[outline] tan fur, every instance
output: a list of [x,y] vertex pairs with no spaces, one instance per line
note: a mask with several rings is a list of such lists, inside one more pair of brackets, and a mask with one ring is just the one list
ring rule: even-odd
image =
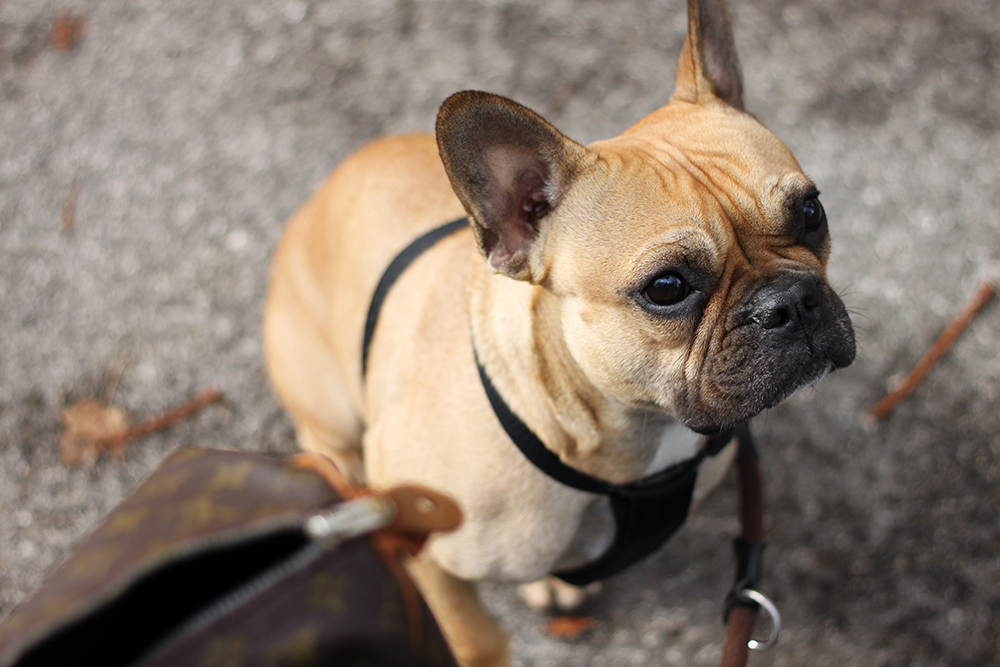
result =
[[[617,138],[580,147],[513,102],[485,96],[453,97],[441,112],[438,131],[447,172],[432,136],[397,137],[373,143],[344,161],[310,200],[293,216],[275,256],[264,321],[264,341],[270,380],[295,422],[302,447],[330,454],[348,468],[363,465],[367,483],[379,487],[406,481],[431,486],[456,498],[467,520],[458,532],[433,540],[413,570],[462,665],[506,665],[506,638],[479,605],[472,582],[487,579],[527,583],[594,558],[607,546],[612,531],[606,501],[564,486],[542,474],[511,444],[488,405],[477,374],[472,348],[513,410],[567,464],[613,483],[627,482],[694,454],[701,439],[676,421],[701,424],[734,415],[729,384],[752,384],[733,363],[731,318],[764,283],[789,270],[809,273],[824,289],[827,247],[805,249],[789,230],[789,202],[797,202],[813,187],[783,143],[742,111],[742,85],[724,101],[718,83],[740,77],[731,42],[716,50],[731,52],[730,72],[713,75],[700,59],[698,12],[719,14],[721,3],[692,1],[692,31],[680,61],[676,99]],[[663,263],[692,262],[710,279],[700,317],[655,318],[636,305],[637,283]],[[373,341],[367,380],[362,384],[360,356],[365,317],[377,280],[393,257],[415,237],[469,211],[477,224],[442,241],[410,266],[388,294]],[[478,116],[460,117],[467,112],[501,119],[495,135],[517,139],[475,152]],[[696,501],[719,482],[733,455],[733,447],[701,468]],[[509,199],[482,185],[480,172],[528,193],[521,208],[505,209]],[[536,219],[523,211],[542,197],[552,209]],[[532,159],[526,143],[543,145]]]

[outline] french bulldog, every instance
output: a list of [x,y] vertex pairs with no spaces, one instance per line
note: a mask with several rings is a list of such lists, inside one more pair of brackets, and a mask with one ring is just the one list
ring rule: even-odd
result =
[[[744,85],[723,0],[688,0],[689,25],[669,103],[617,137],[584,146],[569,139],[536,113],[506,98],[480,92],[460,92],[442,103],[435,136],[403,136],[374,141],[344,161],[290,220],[275,255],[263,323],[266,366],[273,388],[293,419],[301,447],[326,454],[374,488],[406,482],[433,487],[457,499],[465,516],[461,529],[430,543],[411,569],[461,664],[472,667],[507,665],[507,638],[476,597],[476,581],[533,582],[597,559],[615,537],[608,498],[560,484],[527,459],[500,424],[485,391],[480,369],[515,416],[565,465],[596,478],[623,485],[696,455],[708,436],[749,419],[854,359],[855,343],[850,317],[825,276],[831,240],[817,189],[785,145],[744,109]],[[364,339],[372,298],[387,266],[414,238],[464,215],[468,225],[434,243],[399,274],[383,301],[369,342]],[[735,444],[702,463],[693,497],[696,504],[718,482],[733,458]]]

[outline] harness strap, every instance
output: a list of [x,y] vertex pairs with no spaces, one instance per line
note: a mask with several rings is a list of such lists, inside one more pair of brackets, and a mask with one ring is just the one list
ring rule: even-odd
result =
[[[696,456],[672,466],[661,472],[625,485],[618,485],[593,477],[564,464],[507,406],[477,359],[477,366],[484,389],[501,424],[512,441],[535,466],[559,482],[582,491],[609,496],[616,525],[615,543],[597,560],[576,570],[555,574],[570,584],[582,585],[613,574],[652,553],[682,525],[688,512],[699,465],[706,456],[714,456],[736,435],[739,439],[739,474],[742,534],[736,541],[737,581],[727,598],[725,616],[727,624],[721,667],[743,667],[748,662],[748,648],[766,648],[776,642],[780,628],[780,616],[770,601],[756,590],[761,570],[760,557],[764,547],[763,515],[764,505],[762,479],[748,424],[744,423],[709,439]],[[441,240],[468,225],[468,218],[462,218],[431,230],[411,243],[393,259],[377,285],[367,315],[362,347],[362,379],[366,375],[368,354],[383,303],[394,282],[418,256]],[[773,625],[770,638],[762,643],[750,639],[758,611],[763,606]]]
[[573,585],[585,585],[612,575],[650,555],[666,542],[684,524],[689,511],[699,466],[706,456],[715,455],[732,439],[732,430],[712,437],[696,456],[671,466],[660,472],[628,484],[618,485],[590,476],[567,465],[551,450],[514,414],[495,388],[486,372],[477,359],[479,375],[494,412],[508,436],[530,462],[546,474],[562,484],[582,491],[609,496],[615,526],[614,542],[597,560],[576,569],[552,574]]
[[362,381],[366,377],[368,354],[383,303],[390,289],[399,277],[417,257],[441,240],[468,225],[468,218],[461,218],[429,231],[416,239],[400,252],[392,261],[383,274],[374,292],[367,315],[363,340],[361,361],[362,365],[361,372]]
[[[576,585],[585,585],[609,576],[650,555],[669,539],[686,520],[694,491],[699,465],[707,455],[714,455],[732,439],[732,432],[726,432],[712,438],[695,456],[648,477],[623,485],[618,485],[590,476],[563,463],[510,409],[496,390],[486,372],[477,359],[477,365],[483,387],[498,419],[511,440],[533,464],[543,472],[563,484],[586,492],[609,496],[616,531],[612,545],[595,561],[576,569],[554,574],[567,582]],[[408,245],[392,260],[377,285],[367,316],[362,348],[362,378],[366,376],[369,350],[382,306],[389,291],[399,277],[415,259],[442,239],[465,227],[469,219],[463,218],[426,232]]]

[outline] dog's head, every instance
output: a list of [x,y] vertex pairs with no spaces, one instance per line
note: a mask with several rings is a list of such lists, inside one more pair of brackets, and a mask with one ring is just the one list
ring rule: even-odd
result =
[[478,92],[458,93],[443,104],[436,123],[439,149],[454,189],[468,212],[480,246],[493,271],[540,285],[557,300],[565,347],[596,388],[621,401],[663,409],[697,431],[708,432],[746,420],[834,369],[850,365],[855,355],[854,332],[842,302],[828,284],[825,271],[830,245],[827,219],[816,190],[785,145],[743,110],[742,80],[727,13],[721,0],[689,0],[689,32],[679,62],[674,94],[670,103],[618,137],[584,147],[568,139],[537,114],[505,98]]

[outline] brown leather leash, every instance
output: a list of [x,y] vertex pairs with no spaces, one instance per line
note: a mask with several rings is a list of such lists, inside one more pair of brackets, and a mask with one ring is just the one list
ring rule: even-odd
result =
[[[773,603],[758,590],[762,566],[761,555],[766,544],[764,540],[764,500],[763,483],[757,454],[748,428],[739,430],[738,476],[740,491],[740,511],[742,535],[734,541],[737,563],[736,582],[726,599],[725,614],[727,629],[720,663],[720,667],[741,667],[746,666],[751,649],[759,650],[769,648],[776,643],[781,629],[781,618]],[[759,609],[764,610],[772,625],[771,635],[763,642],[751,639]]]

